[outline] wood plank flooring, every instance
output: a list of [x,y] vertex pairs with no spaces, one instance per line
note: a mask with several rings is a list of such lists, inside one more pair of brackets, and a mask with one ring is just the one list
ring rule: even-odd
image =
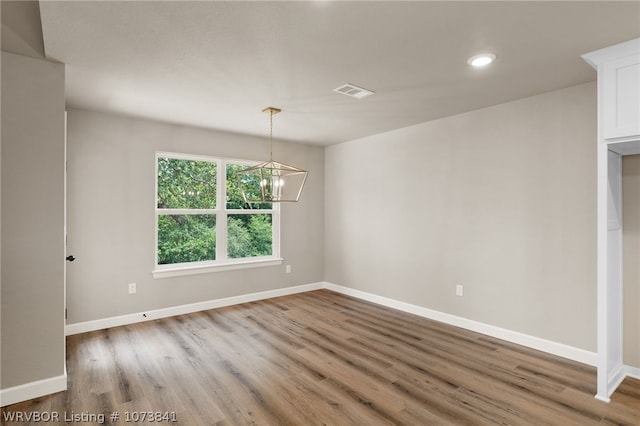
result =
[[[174,412],[178,425],[370,425],[396,424],[417,425],[640,425],[640,381],[626,379],[608,404],[595,400],[596,378],[595,368],[329,291],[321,290],[67,337],[68,391],[3,408],[2,415],[18,412],[59,412],[63,425],[65,415],[105,414],[104,424],[126,424],[126,413],[141,412]],[[3,418],[4,425],[25,424]],[[111,412],[119,412],[120,420],[111,419]],[[136,424],[160,424],[140,421]]]

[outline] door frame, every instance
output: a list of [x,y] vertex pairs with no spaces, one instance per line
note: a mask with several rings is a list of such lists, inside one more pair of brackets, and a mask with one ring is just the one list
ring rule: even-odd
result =
[[640,154],[640,140],[633,137],[600,141],[598,147],[597,196],[597,349],[598,353],[597,374],[597,399],[608,402],[612,394],[628,374],[623,361],[623,283],[622,274],[623,262],[622,239],[623,232],[622,217],[622,156]]

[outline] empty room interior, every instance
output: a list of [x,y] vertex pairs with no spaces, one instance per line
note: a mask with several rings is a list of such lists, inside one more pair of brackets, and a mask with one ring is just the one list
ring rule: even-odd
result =
[[32,424],[347,425],[640,424],[640,2],[636,1],[1,1],[1,300],[0,394],[2,425]]

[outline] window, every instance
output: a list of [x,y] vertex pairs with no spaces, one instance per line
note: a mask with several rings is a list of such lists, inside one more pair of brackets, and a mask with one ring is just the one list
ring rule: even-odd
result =
[[156,156],[156,266],[153,277],[159,277],[204,272],[219,269],[280,264],[279,253],[279,211],[277,206],[269,203],[257,204],[245,204],[234,173],[253,164],[249,162],[159,152]]

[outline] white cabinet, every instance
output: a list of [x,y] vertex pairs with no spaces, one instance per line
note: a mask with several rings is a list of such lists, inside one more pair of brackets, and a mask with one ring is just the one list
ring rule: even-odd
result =
[[608,402],[610,396],[628,373],[629,369],[623,363],[623,339],[622,224],[621,157],[640,153],[640,38],[583,55],[584,59],[596,69],[598,74],[598,110],[597,243],[597,287],[598,359],[597,398]]
[[608,140],[612,140],[632,138],[638,138],[640,134],[640,39],[636,39],[587,54],[582,57],[598,71],[598,94],[600,106],[600,122],[601,138]]
[[604,63],[603,68],[603,120],[603,138],[608,139],[635,136],[640,135],[640,52],[622,58]]

